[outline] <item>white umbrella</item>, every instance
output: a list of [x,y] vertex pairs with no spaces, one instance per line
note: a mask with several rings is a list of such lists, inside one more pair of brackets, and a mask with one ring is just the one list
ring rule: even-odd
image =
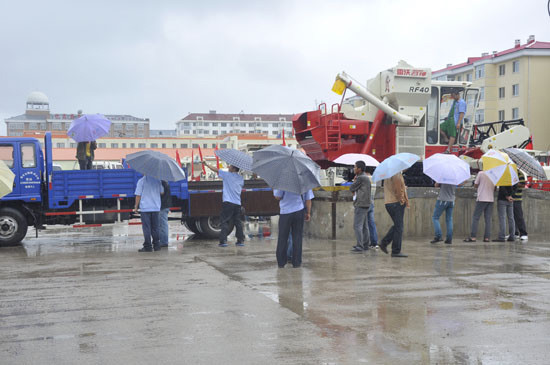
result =
[[391,156],[385,159],[376,169],[374,173],[372,178],[374,183],[378,181],[388,179],[400,172],[412,166],[416,162],[420,159],[419,156],[410,153],[402,152]]
[[214,152],[220,158],[229,164],[237,167],[240,169],[248,171],[252,171],[252,165],[253,161],[252,157],[245,153],[235,149],[221,149]]
[[438,183],[455,185],[459,185],[471,177],[469,164],[452,154],[445,154],[437,153],[424,160],[423,165],[423,172],[428,176]]
[[4,162],[5,161],[0,160],[0,198],[5,196],[11,193],[13,189],[13,186],[15,175],[11,170]]
[[377,167],[380,163],[375,158],[371,156],[366,154],[354,153],[348,153],[340,156],[332,162],[345,165],[354,165],[357,161],[361,161],[365,162],[366,166],[370,166]]

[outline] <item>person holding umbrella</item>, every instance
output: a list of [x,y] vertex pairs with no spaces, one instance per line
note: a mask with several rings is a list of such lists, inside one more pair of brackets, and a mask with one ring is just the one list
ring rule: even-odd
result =
[[77,146],[77,150],[76,157],[79,163],[80,170],[91,170],[93,166],[94,155],[94,151],[97,149],[97,145],[95,141],[90,141],[92,142],[86,141],[88,142],[78,142]]
[[279,200],[280,212],[278,237],[276,253],[278,267],[283,268],[288,260],[287,253],[290,233],[292,236],[292,264],[294,268],[300,268],[302,261],[302,241],[304,221],[309,221],[311,216],[311,200],[315,197],[311,189],[303,194],[299,194],[292,192],[276,189],[273,192],[276,200]]
[[159,239],[159,214],[161,206],[161,194],[164,193],[163,187],[161,181],[153,177],[145,175],[138,181],[135,192],[135,205],[134,212],[136,213],[140,211],[144,239],[143,248],[139,249],[139,252],[149,252],[161,250]]
[[355,194],[353,205],[354,205],[354,228],[357,244],[352,248],[352,252],[359,253],[369,250],[369,245],[370,237],[368,223],[368,214],[371,203],[371,182],[365,172],[366,168],[365,162],[361,161],[356,161],[354,168],[355,177],[353,183],[350,187],[350,191]]
[[382,240],[379,247],[384,253],[388,254],[387,247],[392,242],[392,257],[409,257],[401,252],[403,229],[403,220],[405,208],[409,206],[409,202],[402,171],[410,168],[413,164],[419,160],[419,156],[409,153],[399,153],[385,159],[375,170],[373,177],[374,182],[384,180],[384,193],[385,207],[393,222],[393,226],[389,230]]
[[219,247],[227,247],[227,238],[230,227],[235,226],[237,239],[236,246],[244,246],[244,242],[245,238],[241,218],[241,192],[244,185],[244,179],[239,173],[239,168],[233,165],[229,165],[229,171],[222,170],[210,165],[203,160],[202,164],[218,174],[223,181],[222,206],[222,210],[220,214],[221,230],[219,238]]

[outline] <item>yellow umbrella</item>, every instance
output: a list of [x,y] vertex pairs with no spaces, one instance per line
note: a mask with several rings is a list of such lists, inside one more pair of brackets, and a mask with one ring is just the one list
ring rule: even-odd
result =
[[11,170],[4,162],[5,161],[0,160],[0,198],[5,196],[12,192],[15,175]]
[[517,166],[509,159],[508,154],[492,149],[482,156],[483,168],[487,175],[496,186],[511,186],[517,184],[519,180],[517,173]]

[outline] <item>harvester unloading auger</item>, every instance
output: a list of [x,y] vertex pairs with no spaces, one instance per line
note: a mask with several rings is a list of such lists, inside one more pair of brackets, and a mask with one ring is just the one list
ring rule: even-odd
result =
[[[347,103],[333,104],[329,110],[325,104],[321,104],[317,110],[298,114],[293,117],[293,123],[296,139],[309,156],[324,169],[335,165],[332,161],[346,153],[364,153],[372,155],[380,161],[396,153],[407,152],[416,154],[423,159],[435,153],[443,152],[448,144],[445,134],[441,133],[440,125],[448,115],[453,103],[451,93],[456,90],[466,102],[467,110],[456,142],[451,153],[479,158],[487,148],[501,148],[526,145],[529,139],[529,130],[523,126],[523,120],[495,122],[500,125],[500,131],[492,123],[482,124],[474,124],[478,101],[479,89],[467,81],[446,81],[432,80],[430,68],[416,68],[401,60],[397,66],[381,72],[364,86],[344,72],[338,74],[332,90],[343,96],[348,88],[360,97]],[[427,185],[431,182],[422,177],[421,161],[409,171],[409,184],[415,186]]]

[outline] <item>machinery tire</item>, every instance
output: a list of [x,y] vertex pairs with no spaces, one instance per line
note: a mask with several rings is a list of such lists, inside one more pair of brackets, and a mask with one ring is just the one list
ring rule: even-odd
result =
[[194,218],[186,217],[184,223],[186,227],[186,228],[192,232],[197,235],[200,235],[200,233],[197,228],[196,224],[196,220]]
[[10,207],[0,208],[0,246],[19,244],[27,234],[28,226],[27,221],[23,214],[18,210]]

